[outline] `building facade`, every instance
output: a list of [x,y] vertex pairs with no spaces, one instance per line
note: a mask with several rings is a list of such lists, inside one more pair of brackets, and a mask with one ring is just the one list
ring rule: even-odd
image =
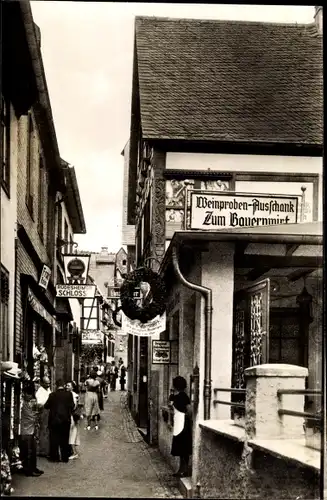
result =
[[[50,377],[53,388],[56,375],[56,349],[73,318],[67,299],[56,302],[56,287],[58,276],[58,249],[62,246],[57,238],[59,224],[58,208],[65,197],[66,217],[72,241],[74,232],[85,232],[85,226],[74,169],[64,164],[60,158],[41,54],[41,34],[34,22],[29,2],[8,2],[1,6],[3,17],[3,74],[1,90],[1,316],[1,366],[2,446],[10,453],[10,447],[17,442],[20,429],[21,382],[18,369],[24,377],[35,381],[46,375]],[[9,377],[3,368],[10,360],[13,372]],[[60,376],[61,362],[58,358]],[[72,378],[73,370],[67,374]]]
[[[200,398],[203,412],[204,401],[213,401],[213,387],[231,388],[236,382],[233,366],[236,346],[233,332],[235,325],[236,297],[251,296],[251,287],[269,278],[273,304],[264,308],[270,319],[271,349],[263,362],[296,364],[309,368],[308,386],[318,389],[322,371],[319,356],[320,321],[322,313],[319,297],[321,286],[321,249],[313,246],[321,242],[321,228],[314,223],[322,220],[322,40],[319,22],[306,25],[297,25],[153,18],[136,18],[129,163],[129,182],[127,224],[136,227],[136,267],[150,257],[152,269],[163,271],[162,262],[168,248],[172,267],[172,249],[177,242],[183,246],[180,261],[184,276],[197,285],[211,289],[214,321],[210,354],[215,372],[213,383],[204,366],[205,319],[203,315],[204,299],[180,284],[175,271],[166,276],[169,293],[166,331],[161,337],[172,342],[171,364],[158,370],[151,364],[151,346],[148,339],[133,340],[135,347],[130,350],[131,362],[138,365],[129,388],[139,425],[146,426],[150,441],[159,443],[160,449],[169,461],[172,435],[171,419],[160,410],[167,405],[173,377],[180,373],[189,383],[200,368]],[[206,214],[206,223],[194,231],[192,193],[205,193],[207,200],[223,194],[227,196],[292,196],[299,208],[295,222],[303,224],[315,243],[299,249],[289,246],[286,254],[273,245],[263,249],[269,240],[258,222],[239,221],[239,213],[234,212],[232,221]],[[245,243],[235,250],[232,236],[217,244],[218,234],[235,232],[240,225],[263,246],[252,251],[257,257],[244,256]],[[315,307],[314,319],[306,334],[302,332],[299,304],[308,290]],[[283,241],[289,219],[274,227],[273,237]],[[281,313],[297,334],[292,336],[281,330]],[[228,402],[220,415],[215,418],[229,418]],[[199,427],[194,425],[195,448],[199,442]],[[274,251],[277,267],[267,265]],[[300,240],[299,229],[291,230],[291,223],[288,230]],[[196,485],[198,469],[196,465],[192,480]],[[305,349],[303,335],[310,345]],[[141,401],[140,392],[148,395]],[[208,418],[207,412],[199,418]]]

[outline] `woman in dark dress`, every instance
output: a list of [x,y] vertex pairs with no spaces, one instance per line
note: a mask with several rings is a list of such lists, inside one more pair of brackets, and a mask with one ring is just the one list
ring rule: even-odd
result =
[[178,472],[173,476],[178,477],[185,477],[189,475],[189,458],[192,453],[192,432],[190,399],[185,392],[187,385],[186,381],[182,376],[178,376],[173,379],[174,394],[169,397],[169,399],[174,409],[174,420],[173,437],[171,455],[180,457],[180,464]]

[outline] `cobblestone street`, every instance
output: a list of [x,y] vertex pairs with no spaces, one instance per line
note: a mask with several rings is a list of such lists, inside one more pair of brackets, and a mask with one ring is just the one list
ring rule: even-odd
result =
[[149,447],[143,440],[139,433],[126,404],[126,393],[116,392],[111,392],[105,402],[104,410],[101,415],[100,430],[85,431],[85,420],[81,424],[81,435],[80,458],[66,463],[51,463],[45,458],[38,458],[38,467],[44,471],[44,475],[40,477],[26,477],[15,475],[13,479],[14,496],[74,496],[91,497],[95,496],[135,498],[153,497],[158,498],[182,498],[177,487],[177,480],[172,477],[172,471],[161,456],[157,449]]

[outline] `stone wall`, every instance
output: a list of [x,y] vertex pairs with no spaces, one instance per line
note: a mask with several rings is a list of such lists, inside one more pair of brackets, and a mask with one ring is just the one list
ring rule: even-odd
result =
[[308,369],[292,365],[267,364],[246,369],[247,379],[245,413],[245,427],[241,428],[231,420],[208,420],[200,422],[200,439],[197,482],[193,482],[193,492],[198,487],[201,498],[252,499],[318,499],[320,478],[320,451],[306,447],[303,428],[303,417],[291,415],[279,415],[278,410],[282,408],[296,412],[303,412],[304,402],[304,394],[285,394],[278,396],[278,389],[303,391]]

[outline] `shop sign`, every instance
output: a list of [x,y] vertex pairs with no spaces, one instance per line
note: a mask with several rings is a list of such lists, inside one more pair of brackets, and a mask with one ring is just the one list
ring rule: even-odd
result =
[[56,287],[56,296],[64,298],[74,298],[81,299],[90,298],[94,298],[96,290],[96,285],[79,285],[61,284],[57,284]]
[[260,194],[236,193],[197,191],[191,192],[191,206],[190,229],[213,230],[240,227],[251,227],[297,223],[298,219],[298,196]]
[[50,277],[51,277],[51,270],[47,265],[43,265],[43,267],[39,282],[39,286],[45,289],[47,289]]
[[[120,299],[120,287],[108,287],[108,299]],[[140,288],[135,288],[133,292],[133,295],[135,299],[140,299],[141,297],[141,292]]]
[[65,276],[65,280],[66,284],[73,285],[86,285],[89,267],[90,255],[70,254],[72,255],[66,254],[68,255],[63,255]]
[[171,352],[170,347],[170,341],[154,340],[152,340],[152,364],[170,364],[170,356]]
[[123,312],[122,315],[122,331],[127,335],[131,335],[149,337],[160,333],[166,329],[166,312],[161,316],[157,316],[152,320],[146,323],[142,323],[141,321],[137,320],[132,320],[127,317]]
[[81,330],[82,344],[99,344],[97,345],[103,344],[103,334],[104,333],[99,330]]

